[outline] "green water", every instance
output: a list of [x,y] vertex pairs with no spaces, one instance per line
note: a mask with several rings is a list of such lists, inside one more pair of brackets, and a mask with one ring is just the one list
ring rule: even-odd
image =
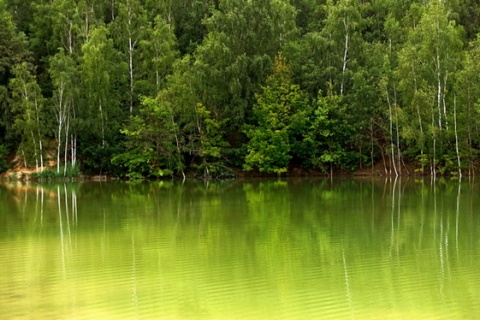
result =
[[100,183],[1,184],[0,192],[0,319],[478,319],[480,310],[480,185],[473,182],[415,180],[270,180],[211,182]]

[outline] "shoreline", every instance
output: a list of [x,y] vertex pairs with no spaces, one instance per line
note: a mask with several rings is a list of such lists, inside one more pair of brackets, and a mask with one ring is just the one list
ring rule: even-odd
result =
[[[331,177],[335,178],[342,177],[383,177],[387,178],[400,177],[429,177],[432,175],[419,172],[412,167],[408,168],[401,174],[395,174],[395,172],[385,167],[383,163],[376,163],[373,167],[363,168],[352,172],[342,171],[334,171],[332,175],[323,171],[307,170],[299,168],[293,168],[289,171],[280,175],[276,174],[265,173],[257,171],[245,171],[240,168],[231,168],[235,175],[229,178],[215,177],[204,177],[190,173],[185,175],[185,179],[201,179],[220,180],[258,178],[297,178],[320,177]],[[0,173],[0,181],[22,181],[26,182],[49,181],[110,181],[114,180],[127,181],[131,179],[110,175],[94,174],[84,174],[79,171],[78,176],[70,177],[53,176],[51,177],[31,177],[38,173],[34,169],[17,167]],[[159,180],[185,180],[182,176],[167,176],[160,179],[151,179],[147,178],[138,180],[152,181]],[[459,177],[454,175],[439,174],[438,177]],[[48,170],[53,171],[51,167],[47,167],[44,171]]]

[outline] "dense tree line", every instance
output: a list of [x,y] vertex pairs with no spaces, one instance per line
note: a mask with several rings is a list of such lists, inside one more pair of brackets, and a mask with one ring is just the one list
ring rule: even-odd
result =
[[357,169],[383,162],[386,174],[406,174],[409,166],[424,174],[474,174],[479,160],[480,94],[480,6],[476,1],[308,0],[174,0],[54,0],[46,1],[0,0],[0,169],[7,169],[6,156],[13,153],[27,166],[34,166],[41,172],[53,159],[57,173],[80,167],[83,172],[156,178],[167,175],[184,175],[189,172],[210,176],[230,175],[232,168],[282,174],[294,168],[328,172]]

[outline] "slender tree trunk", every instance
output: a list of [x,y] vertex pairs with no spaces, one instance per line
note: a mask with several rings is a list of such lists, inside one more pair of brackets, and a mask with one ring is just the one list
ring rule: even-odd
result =
[[389,174],[389,170],[387,168],[385,157],[385,152],[382,150],[381,154],[382,158],[383,165],[384,167],[385,175],[388,176],[391,174],[391,170]]
[[25,153],[23,148],[22,146],[22,150],[21,150],[24,161],[24,168],[27,168],[27,163],[28,165]]
[[397,154],[397,159],[398,163],[397,167],[398,171],[398,175],[401,175],[402,173],[401,159],[402,159],[401,155],[400,142],[400,134],[398,118],[398,114],[397,110],[398,106],[397,99],[397,93],[395,83],[394,85],[394,101],[395,121],[396,140]]
[[[421,115],[419,106],[416,103],[416,108],[417,116],[419,124],[420,133],[423,139],[424,136],[424,133]],[[417,80],[415,74],[415,67],[413,63],[412,64],[412,71],[414,83],[414,95],[416,96],[418,91],[417,86]],[[424,149],[423,142],[421,146],[420,144],[420,152],[422,159],[424,154]],[[422,174],[424,170],[424,165],[422,160]]]
[[102,148],[106,147],[105,146],[105,123],[104,114],[102,104],[102,103],[100,100],[99,106],[101,125],[101,130],[102,144]]
[[[417,117],[419,122],[419,126],[420,132],[422,136],[423,137],[424,137],[424,133],[422,121],[419,106],[418,108],[418,104],[416,108],[417,113]],[[422,159],[424,154],[424,149],[423,142],[422,145],[420,147],[420,152]],[[424,169],[424,165],[422,161],[422,173]]]
[[[75,132],[71,134],[71,165],[72,169],[75,168],[76,164],[76,160],[77,144],[77,140]],[[76,117],[75,108],[74,102],[72,102],[72,117],[71,115],[72,121],[75,121]]]
[[[434,132],[432,133],[433,145],[433,151],[431,167],[431,173],[434,180],[436,177],[436,136]],[[432,109],[432,127],[433,129],[435,125],[434,112]],[[433,110],[433,107],[432,108]]]
[[111,20],[114,21],[115,19],[115,0],[111,0]]
[[36,168],[36,172],[40,171],[39,170],[39,165],[37,149],[37,144],[34,133],[31,129],[31,134],[32,140],[34,147],[34,153]]
[[[160,90],[161,76],[159,71],[158,68],[156,68],[155,73],[155,81],[157,93]],[[158,53],[156,56],[157,61],[158,60],[160,60],[160,56]]]
[[134,44],[131,37],[129,37],[129,69],[130,89],[130,94],[129,92],[130,98],[130,114],[132,114],[133,110],[134,89],[134,69],[133,58]]
[[40,161],[40,170],[42,173],[44,169],[43,152],[43,148],[42,141],[43,140],[39,139],[39,145]]
[[68,53],[71,54],[73,53],[73,24],[71,20],[69,23],[68,31],[67,42],[67,48],[66,48]]
[[68,144],[69,138],[68,140],[69,134],[69,121],[68,116],[65,120],[65,137],[64,156],[64,174],[63,172],[64,177],[66,176],[68,163],[67,161],[68,155]]
[[[398,176],[398,172],[396,167],[395,154],[395,149],[393,135],[393,118],[392,107],[389,96],[388,90],[389,89],[385,88],[385,92],[387,100],[387,102],[389,110],[389,129],[390,139],[391,159],[391,164],[393,167],[396,176]],[[390,175],[392,171],[390,166],[390,168]]]
[[70,99],[65,98],[64,91],[65,87],[63,83],[58,87],[59,96],[57,116],[58,125],[57,130],[57,140],[58,138],[57,146],[57,173],[60,173],[60,168],[62,148],[63,139],[62,137],[63,135],[65,140],[64,143],[64,163],[66,167],[66,161],[68,150],[68,130],[66,127],[68,120],[71,103]]
[[76,164],[76,151],[77,149],[76,144],[77,142],[76,135],[72,134],[71,137],[71,165],[72,169],[75,168]]
[[58,139],[57,144],[57,173],[61,172],[60,171],[60,162],[61,144],[61,139],[62,125],[60,119],[59,121],[57,135]]
[[57,164],[57,173],[61,172],[60,171],[60,158],[62,137],[63,121],[63,117],[62,113],[63,107],[63,86],[61,83],[58,89],[59,100],[58,103],[57,119],[58,123],[57,132]]
[[85,42],[88,42],[89,38],[89,25],[90,21],[89,20],[90,16],[90,12],[88,4],[86,2],[85,13],[85,23],[84,30],[85,38]]
[[[171,118],[174,130],[175,139],[176,143],[176,147],[178,156],[180,157],[181,153],[180,143],[177,132],[175,128],[176,128],[176,126],[173,115],[172,116]],[[182,167],[181,173],[183,177],[184,182],[186,178],[186,177],[183,169]]]
[[374,172],[374,142],[373,125],[373,119],[371,119],[371,166],[372,176]]
[[342,75],[340,91],[340,95],[343,95],[344,89],[345,74],[347,66],[348,60],[349,43],[350,39],[349,31],[349,27],[348,22],[349,24],[348,18],[346,15],[343,20],[344,27],[345,31],[345,35],[344,52],[343,56]]
[[468,94],[467,113],[467,143],[469,152],[468,167],[468,175],[471,176],[473,175],[473,158],[474,158],[472,150],[473,150],[472,125],[471,127],[472,112],[472,108],[471,97],[470,86],[467,90]]
[[[42,124],[40,121],[40,114],[37,97],[35,93],[34,97],[35,117],[37,132],[37,136],[39,143],[39,149],[40,167],[40,171],[42,171],[43,173],[44,168],[43,157],[43,153],[42,136],[40,132],[40,127],[41,129]],[[37,170],[38,172],[38,167]]]
[[447,72],[444,78],[443,87],[442,100],[443,110],[443,114],[445,121],[445,130],[448,131],[448,124],[447,109],[445,95],[446,95],[445,91],[447,87],[448,74]]
[[437,58],[436,56],[437,66],[437,100],[438,120],[438,127],[441,132],[442,129],[442,116],[441,109],[442,93],[441,76],[440,61],[439,54],[437,51]]
[[38,119],[37,120],[37,132],[39,144],[39,150],[40,166],[40,170],[42,173],[44,169],[43,152],[43,147],[42,140],[40,132],[40,129],[39,129],[42,124],[41,125]]
[[454,94],[454,106],[453,104],[454,110],[454,122],[455,142],[457,159],[458,173],[460,179],[462,176],[461,165],[461,161],[459,149],[459,142],[457,128],[456,106],[456,97]]
[[[40,126],[38,102],[35,96],[33,97],[34,109],[35,107],[34,112],[35,112],[34,117],[35,124],[36,126],[39,143],[39,148],[37,148],[37,140],[35,137],[34,131],[30,130],[31,135],[33,144],[34,146],[34,153],[36,166],[36,170],[38,173],[39,169],[39,165],[41,169],[42,172],[43,170],[43,155],[42,144],[40,132]],[[29,97],[28,90],[26,86],[24,84],[24,99],[28,102],[30,98]],[[27,118],[31,119],[29,114]],[[40,157],[40,166],[39,164],[39,156]]]

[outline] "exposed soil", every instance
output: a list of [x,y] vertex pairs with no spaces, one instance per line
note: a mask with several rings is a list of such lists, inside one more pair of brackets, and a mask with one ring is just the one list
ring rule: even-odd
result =
[[[367,177],[372,176],[395,176],[395,172],[394,169],[389,167],[389,163],[381,161],[376,163],[373,167],[364,167],[354,172],[340,171],[334,171],[332,176],[363,176]],[[36,167],[30,167],[26,168],[20,164],[22,163],[19,159],[13,159],[11,163],[15,164],[13,168],[1,174],[0,175],[0,179],[13,180],[20,180],[27,181],[32,180],[31,175],[36,172]],[[287,173],[283,173],[280,177],[316,177],[329,176],[329,172],[310,170],[306,170],[298,167],[291,168]],[[279,177],[277,174],[269,174],[260,172],[256,170],[250,171],[244,171],[240,168],[231,168],[235,173],[236,177],[241,178],[263,178]],[[398,171],[403,176],[419,176],[423,174],[416,171],[414,165],[406,165],[404,163]],[[82,175],[78,178],[81,180],[87,180],[106,181],[112,179],[113,177],[105,175]],[[52,160],[48,160],[44,166],[44,170],[49,169],[56,170],[56,163]],[[186,175],[190,176],[194,175]]]

